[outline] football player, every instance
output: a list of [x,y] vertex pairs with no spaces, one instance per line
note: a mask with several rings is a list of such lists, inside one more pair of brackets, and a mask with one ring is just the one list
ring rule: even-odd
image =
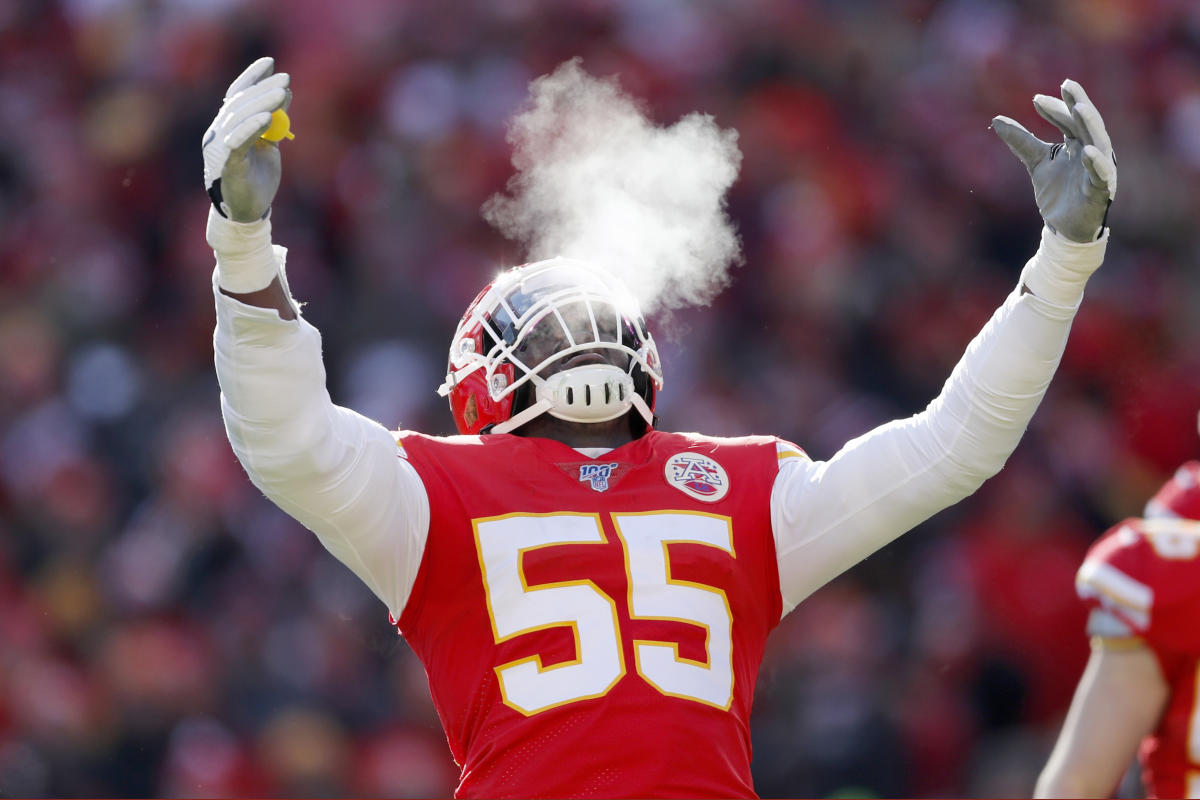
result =
[[1036,797],[1109,797],[1137,753],[1147,797],[1200,797],[1200,461],[1186,462],[1147,504],[1143,518],[1124,519],[1093,544],[1076,577],[1077,593],[1091,609],[1087,626],[1093,650],[1059,737],[1036,788]]
[[256,487],[306,526],[377,594],[427,669],[431,692],[461,774],[458,797],[681,796],[752,797],[750,711],[766,637],[782,617],[818,587],[942,508],[974,492],[1011,454],[1056,369],[1086,281],[1102,261],[1107,241],[1106,212],[1118,184],[1111,146],[1100,116],[1078,83],[1065,81],[1060,98],[1037,95],[1034,107],[1063,133],[1063,142],[1045,143],[1005,116],[992,126],[1027,168],[1045,224],[1039,246],[1012,291],[968,348],[939,395],[923,412],[870,431],[822,463],[775,437],[718,438],[657,430],[653,407],[665,380],[653,338],[628,292],[594,265],[557,258],[506,271],[475,298],[451,339],[444,393],[461,435],[446,437],[387,429],[331,402],[326,390],[319,333],[303,318],[287,287],[284,249],[272,244],[269,210],[280,179],[280,149],[259,137],[290,98],[289,79],[262,58],[235,80],[204,142],[206,186],[213,200],[206,236],[215,253],[215,358],[228,437]]

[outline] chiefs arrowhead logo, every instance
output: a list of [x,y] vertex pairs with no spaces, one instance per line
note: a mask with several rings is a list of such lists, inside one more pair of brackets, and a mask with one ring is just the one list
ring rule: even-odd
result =
[[706,502],[716,502],[725,497],[729,489],[729,481],[726,471],[713,459],[702,454],[691,452],[684,452],[675,455],[668,459],[665,466],[665,477],[668,483],[694,499]]

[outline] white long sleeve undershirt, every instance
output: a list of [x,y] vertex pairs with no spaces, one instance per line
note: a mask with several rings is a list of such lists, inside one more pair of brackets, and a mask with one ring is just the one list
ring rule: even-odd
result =
[[[882,426],[848,443],[828,462],[784,458],[772,489],[771,512],[785,613],[820,586],[925,519],[975,491],[983,481],[1000,470],[1018,442],[1057,368],[1087,278],[1103,258],[1108,233],[1096,243],[1076,244],[1044,228],[1039,252],[1026,264],[1021,283],[1037,294],[1014,290],[971,343],[937,398],[920,414]],[[430,519],[428,498],[417,472],[398,454],[394,435],[377,423],[332,403],[326,389],[319,332],[301,317],[283,321],[275,310],[246,305],[220,292],[220,286],[241,285],[234,277],[247,271],[280,276],[286,289],[284,248],[270,248],[270,221],[239,225],[211,213],[207,236],[218,258],[213,284],[218,314],[214,346],[225,424],[233,449],[255,485],[284,510],[314,532],[329,551],[357,574],[398,618],[407,600],[420,564]],[[264,267],[263,258],[273,258],[274,273]]]

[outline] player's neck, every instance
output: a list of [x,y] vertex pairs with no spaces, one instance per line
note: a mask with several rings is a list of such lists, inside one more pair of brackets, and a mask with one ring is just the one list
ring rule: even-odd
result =
[[604,448],[613,449],[632,441],[633,437],[628,419],[622,418],[600,423],[582,423],[570,422],[556,418],[548,414],[543,414],[522,426],[515,434],[528,437],[536,437],[553,439],[574,448]]

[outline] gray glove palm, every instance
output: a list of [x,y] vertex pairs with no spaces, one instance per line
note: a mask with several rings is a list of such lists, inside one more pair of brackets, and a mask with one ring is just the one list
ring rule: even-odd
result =
[[1052,230],[1075,242],[1095,241],[1103,231],[1108,209],[1117,189],[1117,171],[1112,146],[1100,115],[1080,85],[1072,80],[1065,80],[1061,88],[1062,100],[1039,94],[1033,100],[1036,111],[1064,134],[1064,141],[1053,145],[1037,138],[1020,124],[1005,116],[996,116],[992,122],[993,129],[1025,166],[1033,183],[1036,201],[1043,220]]
[[273,74],[274,60],[265,56],[252,63],[228,88],[221,108],[203,138],[204,175],[206,188],[218,212],[234,221],[249,222],[262,219],[268,211],[279,186],[281,177],[281,156],[277,144],[260,138],[270,125],[272,111],[289,106],[291,97],[288,73]]

